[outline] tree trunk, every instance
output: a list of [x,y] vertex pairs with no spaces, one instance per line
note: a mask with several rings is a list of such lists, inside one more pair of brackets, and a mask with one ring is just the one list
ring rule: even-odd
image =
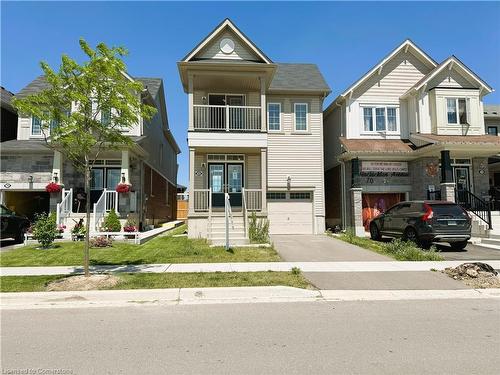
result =
[[90,276],[89,275],[89,258],[90,236],[90,210],[91,206],[90,201],[90,169],[88,160],[86,160],[85,169],[85,183],[86,205],[86,217],[85,230],[84,253],[84,272],[86,277]]

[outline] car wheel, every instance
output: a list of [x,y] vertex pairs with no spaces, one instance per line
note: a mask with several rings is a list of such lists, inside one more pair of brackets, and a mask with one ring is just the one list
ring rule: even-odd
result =
[[370,228],[370,235],[372,240],[378,241],[381,239],[381,235],[379,230],[376,224],[375,223],[371,223]]
[[26,228],[20,228],[20,229],[15,238],[15,242],[18,243],[23,243],[25,238],[25,234],[27,230]]
[[417,233],[412,227],[406,229],[403,236],[403,240],[412,242],[416,244],[418,244],[419,243],[417,235]]
[[456,242],[450,243],[450,245],[453,250],[460,251],[464,249],[467,245],[468,242],[466,241],[462,241],[460,242]]

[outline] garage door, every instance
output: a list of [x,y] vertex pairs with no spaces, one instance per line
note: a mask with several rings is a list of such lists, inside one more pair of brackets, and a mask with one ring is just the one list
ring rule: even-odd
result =
[[313,234],[313,215],[312,192],[268,192],[268,214],[270,226],[270,234]]

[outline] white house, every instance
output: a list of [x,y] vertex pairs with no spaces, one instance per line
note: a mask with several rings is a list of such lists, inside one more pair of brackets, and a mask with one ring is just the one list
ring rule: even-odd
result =
[[188,96],[189,110],[188,136],[189,154],[189,236],[209,238],[214,242],[220,242],[224,235],[222,222],[226,193],[230,200],[234,221],[231,236],[235,241],[246,242],[248,238],[248,215],[253,212],[270,220],[270,234],[322,233],[325,228],[323,164],[323,99],[331,92],[315,64],[289,64],[275,63],[227,18],[220,24],[177,64],[184,89]]

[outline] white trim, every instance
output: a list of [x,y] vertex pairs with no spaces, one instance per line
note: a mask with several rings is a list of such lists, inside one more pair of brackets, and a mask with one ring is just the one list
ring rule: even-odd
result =
[[269,64],[272,62],[265,56],[256,48],[255,48],[253,43],[243,35],[229,19],[226,19],[225,21],[203,40],[184,60],[186,63],[190,60],[221,32],[225,27],[229,27],[254,53],[264,61]]
[[[294,102],[293,122],[294,124],[293,131],[299,133],[307,133],[309,129],[309,118],[308,120],[309,114],[309,104],[304,102],[296,102],[295,104]],[[296,116],[297,114],[296,109],[297,105],[305,105],[306,107],[306,118],[305,116],[306,122],[306,129],[297,129]]]
[[378,71],[378,69],[384,65],[403,49],[405,49],[405,54],[407,51],[409,45],[422,57],[431,65],[435,68],[438,64],[434,61],[411,41],[407,39],[399,46],[395,49],[386,57],[382,60],[373,68],[347,89],[339,96],[344,97],[348,94],[354,90],[374,73]]
[[[470,123],[470,99],[465,97],[457,97],[453,96],[451,97],[445,97],[446,111],[445,110],[446,118],[446,124],[449,125],[459,125],[457,126],[465,125],[469,125]],[[449,122],[448,115],[448,100],[454,100],[455,104],[456,122]],[[466,110],[465,112],[466,116],[466,122],[461,124],[460,120],[459,105],[459,101],[460,99],[465,100]]]
[[[267,121],[268,129],[266,129],[270,132],[281,132],[282,130],[282,112],[281,103],[279,102],[268,102],[267,105]],[[279,129],[270,129],[269,124],[270,126],[270,122],[269,120],[270,118],[269,113],[270,115],[269,106],[272,105],[278,105],[279,107]]]
[[[386,134],[391,135],[400,135],[400,109],[399,105],[383,104],[376,105],[366,104],[360,104],[360,109],[361,122],[360,135]],[[376,130],[376,108],[385,108],[385,130]],[[388,108],[396,108],[396,130],[392,131],[388,130]],[[366,130],[364,122],[364,108],[371,108],[372,112],[373,130]]]
[[483,88],[487,90],[489,94],[494,90],[491,88],[484,82],[473,72],[465,66],[453,56],[452,56],[440,66],[436,69],[421,82],[417,85],[409,89],[406,93],[401,96],[404,97],[410,92],[414,90],[418,91],[421,87],[425,85],[444,69],[450,64],[452,69],[456,63],[459,67],[463,70],[472,78]]
[[[43,121],[37,117],[35,116],[31,116],[30,129],[30,138],[44,138],[43,123]],[[33,122],[36,117],[39,120],[40,124],[40,134],[34,134],[33,131]],[[49,129],[50,131],[50,128]]]

